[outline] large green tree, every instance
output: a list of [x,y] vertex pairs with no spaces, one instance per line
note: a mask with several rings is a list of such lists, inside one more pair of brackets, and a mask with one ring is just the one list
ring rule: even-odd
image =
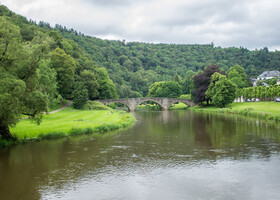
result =
[[73,89],[75,81],[75,74],[76,64],[74,58],[67,54],[66,54],[64,50],[59,48],[56,48],[51,54],[51,66],[56,70],[57,74],[58,90],[62,97],[67,99],[71,98],[71,96]]
[[223,73],[225,72],[221,72],[218,66],[216,65],[208,65],[204,70],[204,71],[194,76],[194,82],[195,88],[193,91],[194,101],[197,103],[201,103],[205,101],[208,103],[209,100],[210,99],[205,96],[205,93],[210,85],[211,77],[215,72]]
[[229,80],[227,78],[225,75],[221,75],[220,73],[215,72],[211,77],[211,81],[209,86],[208,89],[205,94],[207,99],[210,99],[213,104],[217,107],[225,107],[225,105],[226,105],[233,102],[236,96],[236,85]]
[[95,71],[97,71],[97,73],[99,88],[98,90],[99,94],[98,99],[114,99],[118,98],[118,96],[115,84],[113,82],[110,78],[105,68],[99,68]]
[[83,70],[80,75],[80,79],[82,83],[83,82],[85,86],[88,91],[88,96],[90,100],[96,99],[99,95],[99,94],[98,90],[100,86],[98,80],[97,76],[97,72],[96,71],[88,70]]
[[0,134],[2,138],[8,139],[13,138],[8,127],[15,125],[23,115],[27,115],[39,123],[42,117],[42,113],[47,111],[47,99],[41,90],[39,82],[38,72],[39,64],[48,49],[44,39],[42,40],[36,36],[31,42],[26,43],[22,43],[19,27],[14,25],[3,17],[0,17]]

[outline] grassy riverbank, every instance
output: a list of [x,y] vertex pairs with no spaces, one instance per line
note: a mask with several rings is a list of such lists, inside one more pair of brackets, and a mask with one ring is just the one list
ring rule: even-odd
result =
[[231,114],[237,114],[245,116],[253,117],[268,120],[273,121],[277,123],[280,123],[280,103],[278,102],[245,102],[243,103],[234,103],[230,104],[225,108],[219,108],[212,106],[197,106],[190,108],[191,110],[203,112],[228,113]]
[[135,122],[135,118],[131,114],[124,111],[117,111],[104,106],[97,105],[89,110],[77,110],[70,107],[57,113],[45,115],[40,125],[32,123],[29,119],[25,119],[21,121],[14,127],[10,129],[12,134],[19,139],[38,139],[53,138],[64,137],[70,135],[90,134],[97,132],[105,132],[118,129],[127,127],[131,125]]

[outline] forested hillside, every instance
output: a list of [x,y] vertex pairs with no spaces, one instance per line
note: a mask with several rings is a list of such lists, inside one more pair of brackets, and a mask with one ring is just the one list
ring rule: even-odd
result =
[[187,71],[191,70],[196,72],[204,69],[208,64],[217,64],[221,69],[226,70],[237,64],[243,67],[249,77],[254,77],[266,70],[280,70],[280,51],[270,51],[266,48],[252,51],[242,47],[238,48],[234,47],[228,48],[214,47],[214,44],[198,45],[157,44],[133,42],[126,43],[121,41],[115,41],[103,40],[83,35],[73,30],[69,30],[57,24],[55,28],[66,38],[71,39],[78,43],[80,48],[84,49],[99,66],[104,66],[108,71],[109,75],[117,85],[118,91],[121,97],[133,96],[138,95],[146,96],[148,92],[148,86],[157,81],[172,80],[179,76],[184,79]]
[[[225,71],[237,64],[243,67],[249,77],[254,77],[266,70],[280,70],[280,51],[271,52],[267,48],[251,51],[243,47],[238,48],[234,47],[228,48],[215,47],[214,44],[199,45],[159,44],[153,44],[134,42],[116,41],[104,40],[93,37],[83,35],[83,34],[72,29],[68,29],[61,25],[56,25],[52,28],[49,23],[41,22],[28,21],[23,17],[14,14],[2,6],[1,9],[1,15],[9,16],[13,22],[20,26],[23,39],[29,39],[36,29],[45,32],[50,32],[58,47],[64,50],[66,54],[70,55],[76,60],[77,64],[76,74],[81,75],[82,70],[89,70],[84,64],[88,64],[97,68],[105,67],[110,77],[116,85],[118,94],[121,98],[130,97],[138,97],[147,95],[149,86],[155,82],[162,81],[177,80],[182,86],[184,91],[184,85],[188,80],[186,73],[191,70],[194,72],[202,71],[208,64],[215,64]],[[89,91],[89,95],[91,99],[97,98],[93,82],[90,88],[94,91]],[[84,71],[80,77],[91,79],[88,71]],[[89,86],[89,83],[84,84]]]

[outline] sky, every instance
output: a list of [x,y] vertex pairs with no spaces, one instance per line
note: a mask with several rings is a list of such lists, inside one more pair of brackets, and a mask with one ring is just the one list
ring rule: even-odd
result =
[[42,21],[48,22],[53,26],[57,24],[71,28],[88,35],[104,39],[122,40],[124,39],[128,42],[135,41],[153,43],[198,44],[209,44],[213,42],[215,46],[228,47],[244,47],[252,50],[267,47],[272,51],[276,50],[280,50],[280,0],[0,0],[0,3],[6,6],[13,11],[37,22]]

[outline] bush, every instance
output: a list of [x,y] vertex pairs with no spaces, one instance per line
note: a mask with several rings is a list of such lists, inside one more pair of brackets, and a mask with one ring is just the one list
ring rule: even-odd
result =
[[85,110],[111,110],[111,108],[108,108],[110,107],[104,105],[101,103],[97,101],[88,101],[84,107]]
[[67,135],[63,132],[51,132],[49,133],[42,133],[38,136],[38,140],[47,139],[53,139],[65,137]]

